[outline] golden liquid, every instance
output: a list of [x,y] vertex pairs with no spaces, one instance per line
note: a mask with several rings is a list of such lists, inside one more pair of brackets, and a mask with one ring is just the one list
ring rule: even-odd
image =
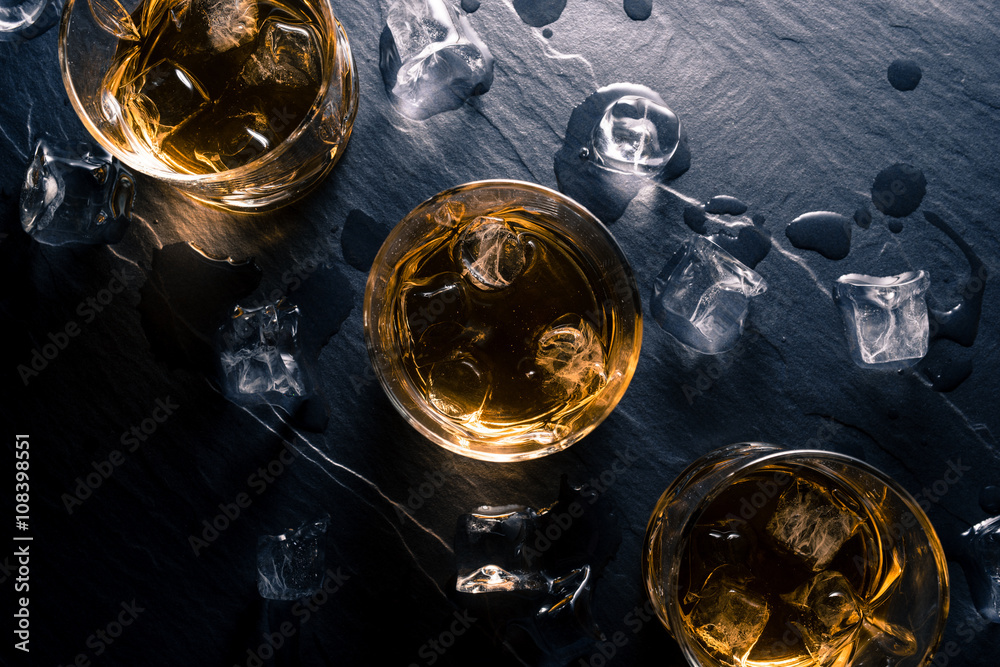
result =
[[[398,265],[388,291],[393,296],[397,344],[408,379],[441,416],[478,435],[540,441],[552,440],[565,434],[569,422],[607,385],[606,365],[615,325],[604,275],[542,215],[512,207],[491,214],[491,220],[463,220],[449,231],[412,250]],[[488,246],[476,244],[475,238],[488,239],[490,229],[501,229],[500,255],[475,254]],[[476,237],[474,230],[480,229],[487,237]]]
[[177,172],[207,174],[243,166],[280,144],[296,129],[318,99],[325,73],[323,56],[326,42],[318,12],[305,0],[146,0],[131,16],[141,36],[138,41],[122,39],[104,81],[105,94],[113,97],[138,146]]
[[[916,652],[916,642],[910,629],[892,620],[886,604],[902,573],[899,557],[881,550],[889,520],[866,510],[850,487],[831,476],[812,471],[769,467],[741,479],[725,490],[705,509],[688,540],[680,568],[678,600],[686,634],[694,638],[723,665],[746,665],[756,667],[822,667],[848,664],[858,647],[874,641],[871,637],[880,636],[887,648],[876,649],[897,661]],[[820,490],[824,501],[813,507],[826,516],[848,516],[853,534],[837,548],[829,562],[820,562],[793,550],[772,535],[774,530],[793,523],[788,514],[782,513],[782,495],[795,498]]]

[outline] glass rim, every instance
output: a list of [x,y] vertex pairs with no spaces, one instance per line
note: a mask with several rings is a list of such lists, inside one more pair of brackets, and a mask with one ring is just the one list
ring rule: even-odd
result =
[[[307,130],[316,117],[322,113],[322,105],[317,103],[325,98],[330,86],[330,76],[323,77],[317,96],[306,115],[291,134],[279,144],[245,165],[224,171],[201,174],[192,174],[161,168],[134,165],[129,153],[123,151],[113,142],[106,140],[105,133],[100,130],[86,111],[73,81],[65,45],[67,41],[72,12],[77,2],[88,3],[92,0],[65,0],[60,20],[57,44],[60,69],[64,86],[74,111],[94,140],[103,148],[129,168],[147,176],[175,184],[202,184],[225,183],[251,175],[262,167],[275,161],[288,151]],[[352,89],[358,90],[358,76],[350,44],[345,30],[333,11],[332,0],[316,0],[327,12],[333,31],[332,40],[337,47],[328,49],[324,62],[327,67],[341,57],[341,52],[349,66]],[[348,115],[353,120],[358,108],[357,97],[352,95]]]
[[[871,476],[899,498],[916,521],[914,528],[919,527],[934,558],[937,570],[939,615],[925,655],[933,656],[942,642],[950,605],[950,584],[947,560],[940,539],[929,518],[917,500],[900,483],[878,468],[853,456],[834,451],[814,449],[787,449],[772,443],[756,441],[744,441],[721,447],[705,454],[684,469],[661,496],[657,506],[669,495],[689,483],[691,475],[709,463],[726,460],[726,454],[736,454],[748,447],[761,448],[762,456],[754,456],[751,449],[745,462],[737,463],[710,487],[698,504],[684,519],[683,525],[670,527],[678,537],[672,541],[669,555],[672,565],[669,572],[663,572],[663,592],[670,597],[665,602],[668,629],[680,646],[687,661],[692,665],[701,665],[692,646],[696,642],[686,631],[677,602],[680,549],[686,542],[688,532],[708,506],[726,489],[745,476],[773,463],[804,463],[809,460],[824,459],[851,466]],[[642,554],[648,549],[649,528],[648,526]],[[643,571],[644,580],[648,573]]]
[[[618,393],[618,398],[586,425],[548,444],[540,444],[528,451],[509,451],[518,448],[517,444],[499,445],[490,443],[486,435],[471,440],[453,429],[453,424],[433,413],[428,401],[415,390],[410,381],[398,382],[387,376],[389,366],[379,359],[384,355],[376,343],[382,340],[374,312],[384,312],[389,306],[378,290],[378,269],[389,264],[394,252],[402,257],[405,253],[396,248],[398,239],[409,229],[408,222],[419,220],[421,215],[440,202],[463,192],[493,188],[526,189],[566,206],[595,229],[615,255],[632,294],[631,302],[634,306],[636,323],[632,334],[634,351],[641,350],[642,334],[642,319],[641,300],[633,271],[624,252],[608,228],[591,211],[569,196],[540,184],[512,179],[484,179],[460,184],[443,190],[424,200],[404,215],[388,234],[374,260],[366,282],[363,304],[363,324],[365,341],[370,361],[380,385],[394,407],[412,427],[422,435],[443,448],[470,458],[499,463],[510,463],[540,458],[567,448],[587,435],[610,415],[626,391],[638,364],[638,351],[629,355],[633,360],[626,365],[616,383],[620,388],[605,387]],[[421,410],[440,431],[433,429],[422,420],[414,418],[406,399]]]

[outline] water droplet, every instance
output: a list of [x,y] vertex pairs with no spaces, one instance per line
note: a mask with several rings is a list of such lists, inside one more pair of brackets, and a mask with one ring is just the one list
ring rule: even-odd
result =
[[890,83],[894,88],[900,91],[913,91],[918,85],[922,77],[922,71],[919,65],[915,61],[907,59],[896,59],[888,66],[887,76]]

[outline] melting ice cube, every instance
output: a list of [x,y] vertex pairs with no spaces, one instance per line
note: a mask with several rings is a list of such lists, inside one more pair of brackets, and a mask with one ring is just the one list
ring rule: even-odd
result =
[[43,33],[59,21],[63,5],[62,0],[3,0],[0,4],[0,41],[23,41],[31,39]]
[[380,67],[385,87],[391,102],[400,113],[415,120],[423,120],[439,112],[459,108],[469,97],[486,93],[493,82],[493,56],[472,28],[466,14],[442,0],[394,0],[388,9],[385,28],[380,39]]
[[535,543],[536,520],[538,516],[533,509],[518,506],[495,508],[483,508],[478,512],[459,516],[455,542],[455,554],[458,565],[457,591],[468,593],[486,593],[498,591],[527,590],[545,590],[548,584],[538,568],[539,564],[531,560],[531,552],[523,547]]
[[680,140],[680,121],[674,112],[662,104],[642,96],[626,95],[609,104],[599,124],[593,129],[591,157],[599,164],[613,170],[629,173],[656,175],[664,168],[676,151]]
[[572,401],[594,393],[606,380],[606,355],[598,334],[589,323],[574,315],[567,315],[560,318],[539,336],[536,344],[535,361],[547,386],[561,398]]
[[770,617],[770,608],[763,597],[747,589],[745,577],[736,573],[735,568],[723,566],[713,571],[698,594],[689,594],[685,602],[695,601],[690,616],[691,623],[702,642],[713,651],[740,660],[750,652],[760,637]]
[[471,222],[462,232],[458,241],[460,260],[474,286],[487,290],[501,289],[510,285],[524,270],[527,260],[527,248],[518,235],[503,219],[485,216],[480,216]]
[[325,556],[324,537],[329,521],[329,515],[318,520],[304,523],[297,528],[289,530],[279,535],[263,535],[258,537],[257,551],[258,591],[263,598],[281,600],[294,600],[313,595],[320,590],[325,570]]
[[846,541],[852,537],[862,522],[859,517],[819,486],[799,478],[795,484],[781,495],[776,509],[768,523],[766,529],[772,538],[789,552],[799,557],[815,571],[826,568]]
[[264,21],[253,52],[244,65],[240,78],[249,86],[260,86],[273,84],[291,87],[318,86],[321,78],[321,57],[318,38],[313,27],[308,25],[287,23],[269,18]]
[[298,344],[298,326],[300,314],[297,307],[282,299],[275,303],[257,308],[235,308],[231,320],[220,329],[222,348],[220,357],[226,392],[232,399],[253,403],[259,402],[274,403],[287,407],[295,406],[309,393],[310,387]]
[[715,244],[701,236],[696,236],[684,245],[664,267],[654,283],[652,314],[661,327],[679,341],[700,352],[707,354],[717,354],[733,348],[741,336],[749,307],[749,299],[766,291],[766,284],[761,276]]
[[974,526],[962,534],[964,552],[962,560],[963,568],[970,586],[973,600],[983,617],[994,623],[1000,623],[1000,517],[993,517]]
[[104,150],[84,143],[64,145],[47,138],[38,140],[32,162],[29,166],[20,196],[20,216],[23,229],[37,241],[48,245],[116,243],[121,240],[131,219],[135,190],[135,178]]
[[903,368],[914,364],[927,353],[929,342],[929,328],[928,311],[925,295],[930,285],[930,278],[925,270],[886,277],[877,277],[858,274],[843,275],[836,281],[834,295],[844,321],[849,346],[853,360],[861,367]]
[[547,589],[533,618],[513,622],[528,633],[541,652],[543,657],[525,664],[554,665],[567,665],[577,658],[591,651],[596,640],[606,639],[593,618],[591,606],[592,588],[592,570],[589,564],[557,576],[545,575]]

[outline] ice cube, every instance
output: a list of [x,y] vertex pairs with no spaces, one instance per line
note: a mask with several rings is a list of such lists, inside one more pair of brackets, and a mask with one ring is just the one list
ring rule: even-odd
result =
[[532,509],[520,506],[510,506],[495,508],[482,508],[475,513],[459,516],[455,542],[455,556],[458,564],[457,591],[468,593],[483,593],[518,590],[547,590],[546,580],[538,569],[538,563],[531,563],[531,551],[523,547],[535,542],[537,514]]
[[487,367],[468,352],[456,351],[446,359],[430,365],[428,372],[428,398],[434,407],[447,416],[459,421],[471,421],[479,416],[490,394],[491,388],[490,375]]
[[963,550],[962,563],[970,588],[973,600],[981,615],[993,623],[1000,623],[1000,517],[993,517],[974,526],[962,534]]
[[661,327],[677,340],[699,352],[707,354],[717,354],[733,348],[741,337],[749,306],[749,299],[765,292],[767,287],[761,276],[715,244],[701,236],[696,236],[689,241],[670,259],[654,282],[652,315]]
[[866,612],[856,639],[857,649],[850,666],[883,666],[901,664],[900,659],[913,655],[917,650],[919,645],[913,632],[909,629],[880,617],[877,612]]
[[547,590],[541,604],[530,623],[520,622],[545,658],[531,664],[556,665],[566,665],[590,651],[597,640],[605,639],[593,616],[591,607],[592,587],[592,569],[590,565],[586,565],[555,576],[545,575]]
[[466,300],[464,282],[459,274],[449,273],[442,273],[419,283],[412,283],[404,288],[402,299],[403,314],[411,339],[416,342],[432,325],[448,322],[460,323],[464,318]]
[[802,636],[804,644],[810,655],[821,665],[844,665],[855,645],[855,639],[863,618],[863,603],[847,579],[839,572],[829,570],[817,574],[813,578],[790,593],[782,595],[782,599],[801,612],[799,618],[794,624]]
[[131,118],[133,127],[144,133],[151,133],[144,139],[153,146],[159,146],[167,136],[207,107],[210,101],[205,89],[195,76],[173,61],[163,59],[146,69],[125,86],[119,100],[127,115]]
[[59,21],[63,5],[63,0],[4,0],[0,5],[0,41],[25,41],[41,35]]
[[800,558],[815,571],[823,570],[828,566],[844,543],[851,538],[862,523],[860,518],[821,487],[803,479],[797,479],[795,484],[780,496],[776,509],[766,527],[767,532],[781,547]]
[[313,595],[319,591],[322,585],[325,569],[325,555],[324,538],[329,522],[329,515],[318,520],[306,522],[279,535],[263,535],[258,537],[257,550],[258,590],[263,598],[280,600],[295,600]]
[[680,122],[675,113],[665,106],[651,99],[636,95],[626,95],[616,100],[609,105],[592,134],[592,149],[589,154],[595,162],[607,168],[620,172],[653,175],[660,173],[677,150],[680,139]]
[[294,407],[310,393],[311,388],[301,355],[298,339],[299,309],[283,298],[275,303],[255,308],[236,307],[229,322],[219,329],[222,347],[220,358],[226,394],[237,401],[251,403],[273,403],[288,408]]
[[49,137],[38,141],[22,187],[20,199],[20,216],[23,229],[37,241],[48,245],[116,243],[121,240],[131,219],[135,190],[135,179],[119,162],[103,149],[85,143],[71,144],[57,143]]
[[248,43],[258,35],[258,8],[256,0],[192,0],[190,12],[196,17],[206,32],[208,46],[215,52],[225,52]]
[[879,277],[856,274],[842,275],[835,283],[834,297],[843,318],[852,358],[859,367],[902,368],[911,366],[927,354],[929,342],[929,328],[928,311],[925,295],[930,285],[929,275],[924,270],[886,277]]
[[535,362],[547,387],[562,400],[573,401],[595,393],[606,381],[606,355],[600,339],[592,325],[575,315],[567,315],[558,319],[538,337],[535,349]]
[[440,112],[460,107],[469,97],[486,93],[493,82],[493,56],[472,28],[465,13],[442,0],[394,0],[387,11],[386,22],[380,41],[380,69],[389,99],[400,113],[415,120],[422,120]]
[[818,627],[826,634],[837,634],[855,627],[861,622],[862,602],[846,577],[837,571],[828,570],[819,573],[790,593],[780,596],[787,602],[793,606],[810,613],[818,623]]
[[694,603],[690,613],[690,621],[700,639],[710,650],[739,661],[749,654],[760,637],[770,617],[770,608],[763,597],[747,589],[747,578],[738,573],[735,568],[724,566],[713,571],[697,594],[689,593],[685,600],[686,604]]
[[495,290],[507,287],[523,272],[527,261],[527,248],[512,227],[501,218],[480,216],[468,224],[458,239],[459,259],[473,285],[483,290]]
[[748,563],[756,549],[757,537],[752,527],[744,519],[734,518],[727,518],[715,523],[695,525],[692,536],[692,544],[700,562],[713,568],[728,564]]
[[[278,139],[265,114],[255,108],[250,108],[227,117],[214,119],[201,130],[200,135],[206,142],[201,150],[195,150],[195,158],[215,171],[220,172],[244,166],[262,156],[278,144]],[[254,107],[252,102],[248,105]]]
[[319,45],[320,41],[313,27],[309,25],[286,23],[269,17],[264,21],[253,52],[247,60],[240,75],[241,81],[251,86],[277,85],[292,87],[319,86],[321,75],[322,61]]

